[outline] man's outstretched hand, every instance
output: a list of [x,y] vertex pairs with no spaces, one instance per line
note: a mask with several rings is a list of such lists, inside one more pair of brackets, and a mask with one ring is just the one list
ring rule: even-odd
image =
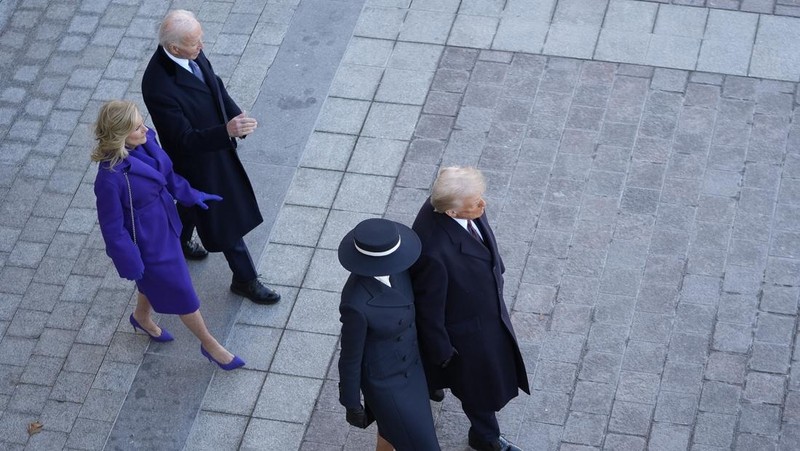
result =
[[257,128],[258,124],[255,118],[247,116],[245,111],[228,121],[226,126],[229,137],[235,137],[240,138],[252,133]]

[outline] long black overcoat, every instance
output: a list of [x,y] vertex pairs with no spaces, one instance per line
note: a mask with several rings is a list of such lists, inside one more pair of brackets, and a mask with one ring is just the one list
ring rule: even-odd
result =
[[415,321],[414,299],[408,271],[391,276],[391,288],[374,278],[351,274],[342,290],[340,308],[342,327],[340,359],[338,363],[340,382],[340,403],[346,407],[360,406],[360,391],[364,394],[365,403],[375,415],[381,435],[389,441],[397,451],[439,451],[428,395],[427,385],[419,354]]
[[229,120],[242,112],[231,98],[202,51],[195,60],[203,73],[207,83],[202,82],[190,72],[180,67],[165,54],[165,50],[160,45],[151,58],[142,80],[142,94],[163,148],[173,161],[175,172],[183,176],[198,190],[223,196],[223,201],[210,203],[207,211],[195,207],[198,233],[205,247],[211,251],[226,251],[238,240],[263,221],[251,183],[236,152],[236,140],[228,136],[226,125]]
[[[484,238],[486,245],[473,238],[462,226],[445,214],[436,213],[428,200],[421,208],[412,227],[422,241],[422,255],[411,269],[417,315],[417,325],[421,351],[429,383],[433,389],[448,387],[464,404],[477,409],[497,411],[518,394],[518,388],[529,393],[527,373],[503,298],[503,265],[494,235],[485,215],[474,221]],[[458,353],[444,370],[439,365],[451,355],[454,347]]]

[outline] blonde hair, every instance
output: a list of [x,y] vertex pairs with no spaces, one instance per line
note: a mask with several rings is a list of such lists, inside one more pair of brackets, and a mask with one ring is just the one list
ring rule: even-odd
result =
[[464,200],[470,197],[481,195],[485,192],[486,186],[485,178],[479,170],[473,167],[465,167],[454,166],[450,167],[445,167],[440,170],[433,185],[430,200],[431,204],[436,212],[443,213],[451,209],[458,209],[462,207]]
[[169,11],[162,21],[159,30],[158,36],[160,45],[166,49],[170,45],[175,45],[182,44],[184,37],[193,30],[199,23],[195,15],[191,11],[179,9]]
[[136,121],[139,114],[138,108],[133,102],[125,100],[113,100],[104,104],[99,111],[94,132],[97,143],[91,155],[91,160],[95,162],[108,162],[110,169],[128,157],[128,151],[125,146],[125,140],[137,126]]

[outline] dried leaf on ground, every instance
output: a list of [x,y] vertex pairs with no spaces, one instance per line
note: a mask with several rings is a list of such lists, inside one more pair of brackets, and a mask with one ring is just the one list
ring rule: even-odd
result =
[[28,423],[27,429],[27,433],[31,436],[38,433],[42,430],[43,426],[40,422],[36,421],[29,424]]

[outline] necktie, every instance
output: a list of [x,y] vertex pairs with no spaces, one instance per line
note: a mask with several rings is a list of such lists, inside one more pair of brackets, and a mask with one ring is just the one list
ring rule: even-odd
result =
[[205,84],[205,80],[203,74],[198,65],[194,60],[189,60],[189,65],[191,69],[193,74],[201,81]]
[[484,244],[484,242],[478,233],[473,224],[471,220],[468,220],[467,225],[468,232],[477,240],[483,244]]

